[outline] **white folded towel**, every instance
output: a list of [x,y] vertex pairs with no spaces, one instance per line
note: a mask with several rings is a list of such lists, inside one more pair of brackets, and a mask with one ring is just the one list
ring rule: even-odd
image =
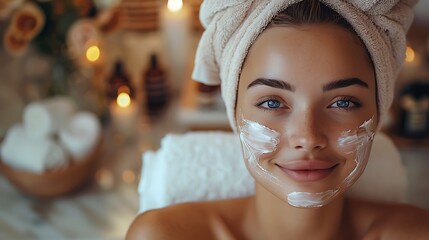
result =
[[77,107],[71,98],[61,96],[63,97],[55,97],[47,99],[41,101],[33,102],[27,105],[24,110],[23,117],[23,123],[28,136],[37,139],[45,138],[51,135],[56,132],[61,128],[76,111]]
[[24,170],[36,173],[42,173],[49,169],[52,169],[67,165],[68,161],[65,153],[59,144],[48,138],[35,139],[28,137],[27,133],[22,125],[15,125],[8,130],[3,144],[1,149],[0,156],[5,164],[18,170]]
[[187,201],[204,200],[209,200],[223,198],[244,196],[252,193],[254,188],[253,179],[247,171],[242,158],[239,140],[235,135],[221,132],[196,132],[182,135],[177,135],[171,134],[164,137],[161,143],[161,148],[156,153],[152,152],[146,152],[143,157],[142,177],[139,185],[140,201],[140,212],[151,209],[163,207],[175,203]]
[[[157,152],[148,151],[143,156],[143,163],[140,182],[138,190],[140,195],[140,213],[151,209],[164,207],[175,203],[191,201],[198,201],[231,198],[250,195],[254,193],[254,181],[248,172],[242,159],[241,147],[237,136],[231,133],[219,132],[193,132],[181,135],[170,134],[164,137],[161,143],[161,147]],[[361,178],[357,181],[348,194],[366,199],[389,202],[405,202],[407,183],[406,170],[402,164],[399,152],[388,137],[379,132],[375,137],[370,159],[366,169]]]
[[59,139],[61,143],[64,147],[66,151],[70,153],[73,158],[73,160],[77,161],[81,160],[91,152],[94,148],[98,141],[100,137],[101,131],[101,127],[99,122],[95,114],[88,112],[78,112],[72,116],[67,123],[65,127],[59,130]]

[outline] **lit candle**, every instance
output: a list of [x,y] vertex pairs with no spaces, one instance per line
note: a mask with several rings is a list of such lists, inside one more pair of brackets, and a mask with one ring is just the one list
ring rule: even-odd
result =
[[86,57],[89,62],[96,62],[100,57],[100,48],[96,45],[92,45],[88,47],[86,51]]
[[115,103],[114,101],[110,106],[110,108],[112,119],[113,128],[118,132],[122,134],[126,137],[132,137],[136,132],[138,125],[139,115],[138,106],[133,102],[128,93],[124,92],[120,92],[118,96]]
[[417,52],[409,45],[407,45],[406,50],[406,54],[404,64],[401,70],[401,75],[400,77],[402,81],[408,81],[415,78],[417,72],[421,64],[420,58]]
[[169,77],[173,85],[172,88],[176,89],[183,84],[185,76],[185,71],[189,56],[190,44],[190,10],[184,5],[182,0],[168,0],[167,7],[163,8],[161,12],[161,17],[162,29],[167,56],[167,60],[169,67]]
[[105,64],[104,63],[106,57],[105,55],[104,46],[105,46],[101,40],[90,40],[92,41],[88,41],[85,45],[85,49],[82,55],[81,59],[83,60],[81,64],[84,66],[93,67],[101,67]]
[[406,49],[406,57],[405,61],[408,63],[412,63],[415,59],[415,53],[413,49],[409,46],[407,46]]
[[80,65],[84,67],[89,66],[96,66],[102,64],[102,59],[103,55],[101,50],[103,45],[102,35],[97,27],[95,22],[89,19],[83,19],[79,20],[73,24],[67,34],[67,45],[70,56],[73,59]]

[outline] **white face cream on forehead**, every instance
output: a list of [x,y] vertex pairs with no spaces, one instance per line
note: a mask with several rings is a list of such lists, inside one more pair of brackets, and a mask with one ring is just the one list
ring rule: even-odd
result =
[[[270,162],[274,159],[282,158],[282,156],[277,156],[281,139],[283,139],[281,133],[256,122],[245,119],[242,115],[241,124],[239,127],[240,137],[243,148],[244,158],[249,169],[254,178],[270,191],[293,206],[302,208],[319,207],[323,206],[330,202],[335,196],[343,192],[351,186],[358,178],[362,173],[365,168],[369,155],[374,134],[374,122],[373,118],[366,121],[356,129],[342,132],[338,138],[335,146],[347,158],[351,157],[355,160],[348,165],[352,165],[346,173],[343,173],[344,177],[333,186],[326,186],[325,190],[312,192],[300,190],[300,186],[281,171],[276,171],[276,167]],[[303,162],[308,160],[299,160]]]

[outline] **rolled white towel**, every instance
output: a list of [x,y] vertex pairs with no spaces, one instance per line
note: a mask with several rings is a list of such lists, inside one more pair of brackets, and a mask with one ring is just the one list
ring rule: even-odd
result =
[[82,159],[93,150],[98,141],[100,137],[101,131],[101,127],[99,122],[95,114],[88,112],[78,112],[71,117],[66,126],[59,131],[59,138],[61,143],[64,147],[66,151],[70,153],[74,160],[80,160]]
[[[15,124],[10,128],[8,129],[5,135],[4,142],[10,141],[10,139],[25,138],[27,138],[27,136],[23,127],[22,124]],[[25,137],[20,137],[23,136]]]
[[22,125],[15,125],[7,132],[6,137],[1,149],[1,157],[5,164],[15,169],[24,170],[36,173],[42,173],[49,169],[59,168],[68,164],[67,156],[61,146],[52,140],[47,138],[37,139],[29,138]]
[[33,102],[27,105],[24,110],[23,117],[23,121],[24,127],[29,137],[37,139],[45,138],[58,131],[69,118],[75,113],[77,108],[75,104],[71,98],[63,96],[59,97],[55,97],[47,99],[41,101]]

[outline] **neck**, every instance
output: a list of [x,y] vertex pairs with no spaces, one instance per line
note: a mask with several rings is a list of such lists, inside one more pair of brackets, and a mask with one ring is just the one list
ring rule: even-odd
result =
[[270,193],[263,187],[257,184],[255,198],[251,207],[252,208],[255,229],[258,233],[258,239],[314,239],[315,235],[319,239],[339,239],[345,231],[343,217],[344,197],[341,195],[325,206],[316,208],[297,208],[292,206]]

